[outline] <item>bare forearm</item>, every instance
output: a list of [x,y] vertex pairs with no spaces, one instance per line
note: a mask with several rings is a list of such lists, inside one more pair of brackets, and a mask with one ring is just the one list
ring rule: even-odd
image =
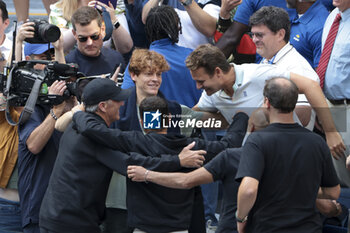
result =
[[205,168],[201,167],[201,168],[195,170],[189,173],[163,173],[150,171],[147,177],[147,181],[150,181],[157,184],[171,188],[184,189],[189,189],[202,184],[205,184],[213,182],[213,177]]
[[122,54],[128,53],[132,48],[133,47],[133,43],[132,39],[130,35],[125,28],[121,25],[118,28],[113,30],[113,34],[112,35],[114,43],[115,46],[117,51],[118,51]]
[[52,116],[48,115],[42,123],[31,133],[26,142],[28,148],[31,153],[36,154],[40,153],[50,138],[54,130],[55,122],[56,122],[54,118]]
[[187,189],[191,188],[186,183],[186,176],[189,174],[183,173],[163,173],[159,172],[149,171],[149,172],[146,178],[148,182],[156,183],[156,184],[171,188],[182,189]]
[[196,28],[199,31],[206,36],[209,37],[213,36],[215,32],[216,28],[216,18],[213,17],[206,12],[201,8],[199,6],[196,2],[193,1],[190,5],[186,6],[185,7],[185,8],[189,15],[193,24]]
[[60,49],[55,49],[55,60],[59,62],[60,63],[66,63],[64,54],[63,47]]
[[55,129],[61,132],[64,132],[65,130],[72,121],[73,115],[74,113],[71,111],[67,111],[69,112],[64,113],[57,121],[55,124]]
[[337,200],[340,194],[340,185],[336,185],[338,186],[330,187],[323,187],[319,188],[318,194],[317,198],[322,199],[330,199]]
[[146,21],[146,20],[150,10],[154,7],[158,5],[157,4],[160,2],[157,0],[151,0],[147,2],[144,6],[142,10],[142,21],[145,25]]
[[[297,83],[299,80],[296,82],[297,84],[300,91],[305,94],[309,102],[313,108],[316,112],[325,132],[335,132],[336,130],[335,126],[324,95],[318,83],[315,81],[305,78],[304,77],[304,82],[308,82],[303,85],[298,85],[300,83]],[[292,73],[291,76],[292,81],[296,81],[293,78]]]
[[243,34],[249,30],[249,28],[247,25],[234,21],[231,25],[219,40],[216,46],[224,53],[226,57],[228,57],[235,51],[236,47],[237,46],[238,46],[243,35]]
[[23,42],[22,41],[18,41],[17,39],[16,43],[15,54],[15,61],[17,62],[22,61],[22,46]]
[[237,216],[241,219],[242,219],[248,215],[256,200],[257,194],[258,181],[254,179],[249,177],[245,177],[242,181],[238,191],[237,204]]

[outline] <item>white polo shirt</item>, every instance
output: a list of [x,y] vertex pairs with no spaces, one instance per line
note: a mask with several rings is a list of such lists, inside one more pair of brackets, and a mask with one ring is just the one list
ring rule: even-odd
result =
[[257,108],[263,104],[263,90],[265,85],[265,81],[273,77],[281,77],[290,78],[290,72],[273,65],[257,64],[248,64],[236,65],[232,63],[235,69],[236,79],[234,86],[234,93],[231,99],[223,90],[217,92],[210,96],[207,95],[205,91],[203,91],[202,95],[197,105],[201,110],[213,112],[214,111],[220,111],[227,121],[231,124],[233,115],[239,110],[245,112],[249,115]]
[[[288,42],[283,48],[279,50],[277,54],[274,57],[272,62],[276,65],[281,68],[289,71],[306,77],[312,80],[319,82],[319,78],[317,74],[306,59]],[[305,105],[310,106],[306,97],[304,94],[298,94],[298,100],[297,105]],[[316,115],[314,111],[313,111],[308,125],[306,126],[309,130],[313,130],[315,122],[315,117]],[[267,59],[262,61],[263,65],[264,64],[268,63]]]

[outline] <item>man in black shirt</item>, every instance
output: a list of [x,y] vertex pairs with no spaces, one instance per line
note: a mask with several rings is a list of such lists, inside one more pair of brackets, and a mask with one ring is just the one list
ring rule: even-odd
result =
[[243,155],[240,161],[236,179],[241,182],[238,193],[238,202],[236,216],[239,233],[244,232],[264,233],[271,232],[293,232],[321,232],[321,223],[315,205],[316,198],[322,198],[337,199],[340,192],[339,182],[332,163],[330,152],[324,140],[319,136],[303,128],[293,121],[293,113],[298,95],[298,88],[292,81],[282,78],[274,78],[267,81],[264,88],[264,105],[269,113],[270,119],[270,125],[264,129],[251,135],[243,148]]

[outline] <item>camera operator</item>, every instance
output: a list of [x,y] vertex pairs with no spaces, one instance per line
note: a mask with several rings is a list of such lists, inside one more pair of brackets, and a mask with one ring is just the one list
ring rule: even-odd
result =
[[[51,173],[57,154],[61,133],[54,129],[57,118],[61,116],[65,110],[66,100],[60,104],[52,106],[45,104],[37,104],[29,120],[18,126],[19,143],[18,150],[18,171],[19,175],[18,188],[22,213],[22,225],[24,233],[30,232],[39,233],[39,211],[42,199],[47,187]],[[24,47],[25,60],[50,60],[54,57],[56,61],[64,63],[63,44],[61,38],[48,47],[48,44],[34,44],[26,43]],[[16,42],[16,56],[17,60],[21,59],[21,50],[23,42],[26,38],[34,38],[34,31],[33,22],[26,22],[19,30]],[[65,82],[56,80],[49,88],[49,95],[62,95],[67,88]],[[44,69],[46,65],[40,64],[35,64],[34,69]]]

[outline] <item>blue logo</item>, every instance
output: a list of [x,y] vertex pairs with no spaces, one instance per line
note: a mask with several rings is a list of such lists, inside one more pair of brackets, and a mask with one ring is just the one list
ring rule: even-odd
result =
[[158,109],[156,112],[144,112],[143,117],[144,121],[143,125],[144,129],[160,129],[161,127],[161,117],[160,119],[161,114]]

